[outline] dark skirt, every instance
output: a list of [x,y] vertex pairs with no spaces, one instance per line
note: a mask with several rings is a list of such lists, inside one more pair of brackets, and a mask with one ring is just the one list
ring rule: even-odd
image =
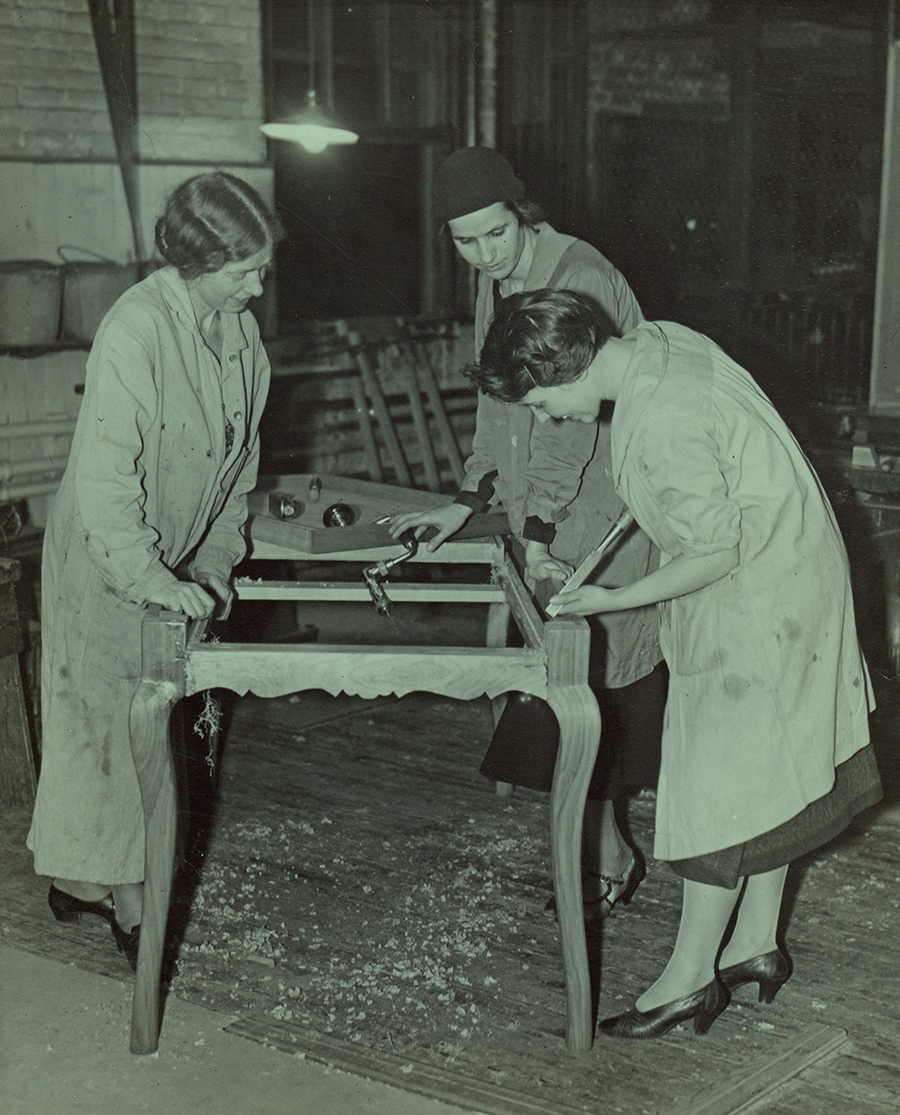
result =
[[[651,674],[627,686],[615,689],[594,688],[601,714],[601,736],[598,754],[587,796],[599,800],[614,799],[626,792],[643,788],[655,789],[658,781],[662,728],[666,694],[667,671],[661,662]],[[489,779],[547,792],[551,789],[559,742],[559,727],[553,711],[545,701],[527,694],[510,694],[479,771]]]
[[836,768],[834,785],[831,791],[810,804],[792,818],[766,833],[740,844],[702,856],[667,862],[676,874],[696,882],[733,889],[741,878],[774,870],[827,843],[845,829],[855,815],[879,801],[882,795],[882,788],[873,748],[870,744]]

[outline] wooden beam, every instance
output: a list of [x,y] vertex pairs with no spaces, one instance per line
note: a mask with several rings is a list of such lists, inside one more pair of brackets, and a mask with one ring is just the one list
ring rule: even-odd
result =
[[[394,547],[395,553],[400,544],[390,534],[387,525],[374,522],[333,528],[313,527],[256,513],[248,522],[248,532],[252,542],[267,542],[310,555],[322,555],[374,548]],[[450,541],[490,537],[508,532],[507,515],[492,513],[476,513],[455,533]],[[422,547],[438,532],[433,528],[428,528],[419,540]]]
[[333,695],[343,693],[370,698],[424,691],[459,699],[473,699],[482,695],[491,697],[514,690],[544,696],[547,688],[544,655],[526,649],[508,648],[294,644],[247,644],[209,643],[190,648],[186,669],[188,694],[216,687],[226,688],[242,695],[248,692],[267,698],[310,689],[320,689]]
[[158,605],[150,605],[142,625],[143,678],[130,708],[130,742],[143,805],[145,832],[145,867],[140,938],[132,1013],[131,1053],[152,1055],[158,1047],[160,1012],[160,977],[174,871],[177,807],[176,779],[169,741],[169,719],[173,705],[184,693],[184,662],[187,622],[186,616],[161,610]]
[[130,216],[136,257],[140,264],[145,258],[139,199],[137,167],[137,90],[134,0],[87,0],[120,170]]
[[547,699],[559,723],[560,741],[551,794],[551,849],[557,913],[566,979],[567,1022],[566,1045],[571,1053],[585,1053],[591,1048],[593,1036],[593,1013],[583,909],[581,875],[581,851],[584,805],[599,746],[601,723],[596,697],[587,684],[587,673],[590,633],[585,621],[579,617],[563,617],[545,625],[546,663],[548,674]]
[[24,645],[15,592],[15,584],[21,577],[20,562],[0,558],[0,800],[7,804],[33,805],[36,789],[36,776],[30,727],[23,688],[19,657]]
[[[241,600],[364,601],[372,600],[365,584],[353,585],[346,582],[246,581],[239,580],[234,583],[235,596]],[[392,602],[434,602],[491,604],[505,601],[504,593],[501,585],[485,584],[421,584],[385,581],[385,586]]]
[[670,1110],[670,1115],[740,1115],[745,1112],[758,1111],[761,1103],[813,1065],[847,1045],[850,1039],[845,1031],[822,1024],[814,1024],[806,1027],[779,1053],[766,1060],[713,1085]]

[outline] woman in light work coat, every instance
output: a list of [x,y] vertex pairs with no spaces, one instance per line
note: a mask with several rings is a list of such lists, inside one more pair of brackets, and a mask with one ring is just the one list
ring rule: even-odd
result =
[[[436,512],[410,513],[393,519],[392,533],[434,524],[439,530],[428,546],[433,550],[475,511],[499,500],[508,516],[513,533],[525,540],[527,571],[536,579],[566,576],[600,541],[624,508],[611,479],[608,421],[590,426],[537,426],[527,408],[513,407],[480,393],[471,458],[456,502]],[[627,332],[642,320],[640,306],[622,274],[596,249],[584,241],[557,232],[546,221],[505,158],[491,148],[471,147],[451,153],[439,170],[435,184],[436,218],[445,224],[460,255],[478,271],[474,332],[475,352],[480,352],[494,309],[510,294],[544,287],[574,289],[594,297],[619,332]],[[620,899],[627,901],[641,877],[644,866],[623,837],[616,820],[615,801],[627,787],[656,787],[665,685],[655,608],[642,608],[599,620],[592,634],[592,681],[605,727],[585,814],[584,878],[586,916],[605,917]],[[481,768],[487,778],[549,791],[558,741],[558,727],[549,707],[533,698],[512,696]],[[603,583],[620,585],[643,577],[659,558],[646,535],[636,529],[602,568]],[[594,500],[577,499],[587,469],[591,474]]]
[[[255,484],[259,451],[258,426],[268,390],[269,366],[248,300],[257,295],[281,229],[257,193],[243,180],[218,172],[192,177],[174,191],[156,228],[157,248],[169,264],[126,292],[102,321],[88,359],[84,398],[67,467],[46,528],[42,569],[42,764],[29,841],[37,874],[53,877],[48,901],[58,921],[74,921],[86,912],[105,918],[132,968],[136,962],[144,862],[143,809],[128,736],[130,703],[141,679],[141,620],[149,602],[201,619],[231,599],[230,573],[245,551],[246,496]],[[190,559],[190,571],[181,579],[181,567]]]
[[[497,314],[472,377],[481,388],[508,402],[518,400],[542,417],[593,423],[603,400],[615,401],[611,443],[615,483],[624,500],[663,554],[659,569],[640,581],[615,589],[587,585],[553,597],[563,613],[588,615],[659,602],[662,617],[661,640],[671,672],[657,807],[655,854],[684,878],[684,904],[676,945],[664,971],[630,1011],[600,1022],[601,1033],[631,1038],[657,1037],[688,1018],[704,1034],[741,984],[758,984],[760,1000],[771,1001],[792,971],[775,938],[787,864],[837,835],[855,814],[877,801],[882,791],[867,728],[873,693],[856,634],[847,557],[833,513],[818,478],[785,424],[749,374],[706,337],[677,324],[644,322],[622,338],[613,336],[595,304],[575,292],[540,291],[511,298]],[[733,933],[724,936],[736,906]]]

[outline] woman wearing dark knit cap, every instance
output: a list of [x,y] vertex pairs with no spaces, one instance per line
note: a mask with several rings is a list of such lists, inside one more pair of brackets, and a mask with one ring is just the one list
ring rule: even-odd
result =
[[[463,483],[454,503],[436,511],[401,515],[392,520],[392,534],[433,525],[439,530],[427,548],[434,550],[472,514],[494,501],[503,504],[514,533],[525,541],[527,572],[535,579],[562,578],[596,546],[623,509],[609,476],[609,426],[535,425],[529,411],[479,394],[476,429]],[[475,315],[475,356],[479,355],[494,309],[504,297],[525,290],[565,287],[591,296],[608,314],[617,333],[627,332],[643,320],[639,304],[623,276],[601,253],[584,241],[559,233],[547,222],[506,159],[491,148],[470,146],[452,153],[439,168],[435,183],[436,218],[446,227],[460,255],[479,271]],[[656,787],[665,685],[655,611],[644,608],[592,622],[592,682],[605,726],[585,812],[584,887],[586,917],[605,917],[618,902],[626,904],[643,874],[643,862],[624,838],[616,822],[615,801],[629,788]],[[488,778],[546,791],[551,788],[559,728],[548,705],[525,695],[511,695],[481,769]],[[654,568],[659,557],[643,532],[635,530],[598,572],[600,584],[618,586],[636,581]],[[605,497],[591,502],[576,498],[583,482]]]

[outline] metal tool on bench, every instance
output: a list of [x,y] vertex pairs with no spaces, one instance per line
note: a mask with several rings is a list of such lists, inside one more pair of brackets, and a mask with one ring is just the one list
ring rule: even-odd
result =
[[[617,545],[636,521],[630,510],[626,507],[600,543],[588,556],[569,577],[561,588],[560,592],[580,587],[596,567],[600,560]],[[560,606],[550,603],[545,610],[548,616],[554,617],[558,615]]]
[[295,497],[283,492],[270,492],[268,499],[268,509],[271,516],[282,521],[300,518],[304,508],[302,502]]
[[404,552],[398,556],[385,560],[381,560],[363,570],[363,578],[377,611],[380,615],[389,616],[392,604],[384,588],[384,583],[388,577],[390,569],[414,556],[418,548],[418,542],[412,527],[399,536],[398,541],[404,545]]

